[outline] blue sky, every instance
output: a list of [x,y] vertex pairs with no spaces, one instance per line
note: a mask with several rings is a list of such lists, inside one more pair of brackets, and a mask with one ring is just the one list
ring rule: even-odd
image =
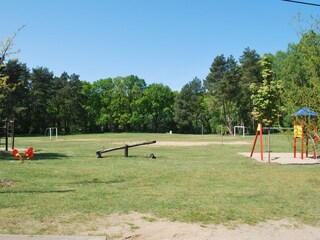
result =
[[[299,11],[304,17],[315,16],[320,12],[320,7],[315,7],[285,2],[280,0],[136,0],[0,0],[1,11],[0,32],[0,41],[4,41],[5,37],[14,33],[21,25],[28,24],[15,39],[15,48],[21,51],[10,58],[17,58],[31,69],[35,67],[46,67],[58,77],[64,70],[69,74],[75,73],[80,75],[80,79],[92,82],[103,78],[132,75],[132,74],[144,79],[147,84],[156,83],[162,83],[169,86],[173,90],[179,90],[187,83],[196,77],[203,79],[207,76],[211,64],[216,56],[222,54],[226,56],[233,55],[237,60],[247,46],[261,54],[269,52],[274,53],[279,50],[286,50],[289,43],[298,41],[297,29],[292,19]],[[314,3],[320,3],[316,0],[310,1]]]

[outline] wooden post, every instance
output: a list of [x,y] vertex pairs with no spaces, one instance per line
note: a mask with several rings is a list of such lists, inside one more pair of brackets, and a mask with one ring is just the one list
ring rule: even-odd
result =
[[13,150],[14,148],[14,121],[11,121],[11,138],[12,144],[11,142],[12,148]]
[[128,153],[129,147],[128,145],[125,145],[125,150],[124,151],[126,159],[128,157]]
[[8,151],[8,120],[5,120],[5,150]]

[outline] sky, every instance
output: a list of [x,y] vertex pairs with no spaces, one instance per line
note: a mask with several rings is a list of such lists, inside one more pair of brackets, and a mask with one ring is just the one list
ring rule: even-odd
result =
[[[40,67],[46,67],[56,76],[60,76],[63,72],[79,74],[81,80],[92,82],[105,78],[122,76],[135,75],[145,80],[148,85],[154,83],[161,83],[168,86],[173,90],[179,91],[186,84],[196,77],[202,80],[208,75],[211,64],[216,56],[223,54],[227,57],[233,55],[237,61],[246,47],[255,50],[260,54],[269,53],[275,54],[278,50],[285,51],[290,43],[297,43],[299,39],[297,25],[293,19],[299,12],[304,17],[317,16],[320,11],[319,7],[291,3],[279,0],[94,0],[0,0],[1,13],[0,30],[0,41],[4,41],[6,37],[12,35],[20,26],[27,25],[19,32],[14,41],[14,49],[20,51],[9,58],[18,58],[20,62],[26,63],[29,69]],[[310,0],[307,2],[320,3],[320,0]]]

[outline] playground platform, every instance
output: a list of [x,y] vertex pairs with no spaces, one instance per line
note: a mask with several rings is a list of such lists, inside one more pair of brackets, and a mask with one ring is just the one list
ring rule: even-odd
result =
[[[271,152],[270,155],[270,162],[273,163],[281,164],[302,165],[311,165],[320,164],[320,155],[317,156],[317,159],[313,159],[313,154],[309,154],[309,156],[302,159],[300,157],[300,153],[295,159],[292,152],[288,153],[277,153]],[[262,163],[268,163],[268,153],[264,153],[263,156],[263,161],[261,161],[260,153],[259,152],[257,153],[253,153],[252,159],[254,159]],[[241,152],[240,155],[250,158],[250,153],[248,152]]]

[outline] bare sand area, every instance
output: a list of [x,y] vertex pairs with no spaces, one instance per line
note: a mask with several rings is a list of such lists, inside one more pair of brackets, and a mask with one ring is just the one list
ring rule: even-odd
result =
[[320,227],[316,227],[305,225],[289,219],[276,220],[271,220],[253,225],[233,223],[228,225],[206,225],[198,223],[192,223],[172,222],[165,219],[160,219],[148,214],[143,214],[135,212],[128,214],[112,214],[105,217],[101,217],[85,224],[73,226],[74,235],[67,236],[63,235],[52,235],[48,236],[30,235],[0,235],[0,240],[100,240],[104,239],[111,240],[258,240],[320,240]]
[[96,223],[96,229],[93,231],[88,231],[81,233],[87,235],[102,235],[107,236],[107,239],[114,240],[124,240],[128,239],[133,240],[213,240],[257,240],[281,240],[313,240],[320,239],[320,228],[305,225],[286,219],[275,221],[268,221],[255,225],[239,224],[241,225],[233,224],[227,226],[221,225],[206,225],[194,223],[171,222],[165,219],[158,219],[150,215],[133,212],[126,215],[112,214],[104,218],[100,218]]
[[244,141],[225,141],[221,142],[217,141],[211,142],[197,142],[177,141],[157,141],[155,145],[154,143],[154,146],[182,146],[180,147],[189,146],[201,146],[218,144],[233,145],[245,145],[250,144]]
[[[320,158],[318,155],[317,159],[313,159],[313,155],[308,154],[310,155],[307,157],[305,155],[303,159],[301,159],[300,154],[297,154],[297,156],[295,159],[292,152],[290,153],[277,153],[271,152],[270,155],[270,162],[273,163],[283,164],[302,165],[313,165],[320,164]],[[263,153],[263,160],[261,160],[261,156],[259,152],[254,152],[252,158],[262,163],[268,163],[268,153]],[[241,152],[243,153],[238,153],[243,156],[250,157],[250,153],[248,152]]]
[[[214,145],[218,144],[223,145],[221,144],[230,145],[248,145],[249,143],[245,141],[209,141],[211,142],[205,141],[196,141],[198,142],[192,141],[156,141],[156,143],[155,144],[147,145],[148,146],[167,146],[182,147],[195,146],[199,146]],[[114,145],[122,145],[129,144],[127,145],[139,143],[137,142],[128,142],[124,143],[118,142],[113,142]]]

